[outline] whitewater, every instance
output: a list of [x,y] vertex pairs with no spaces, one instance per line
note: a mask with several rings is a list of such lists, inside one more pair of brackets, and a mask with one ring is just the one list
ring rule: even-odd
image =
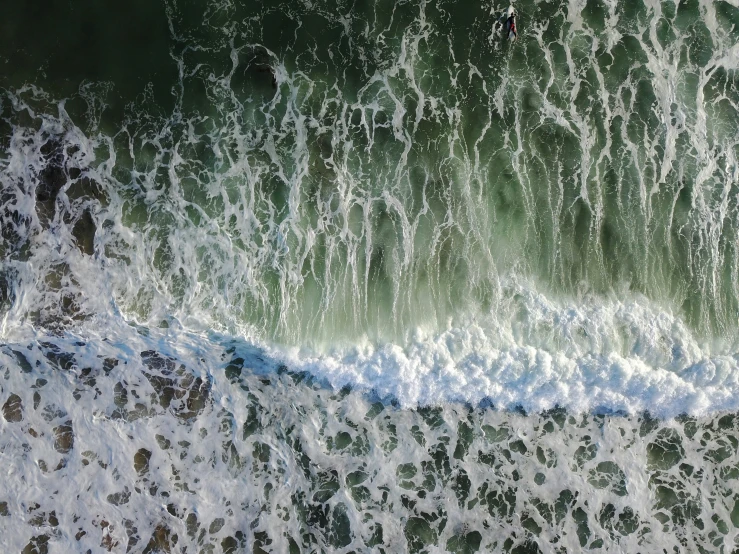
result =
[[[200,6],[169,0],[119,13],[53,11],[30,24],[22,7],[8,16],[11,27],[37,34],[26,51],[0,43],[0,60],[9,71],[0,78],[0,405],[0,457],[5,473],[0,489],[0,543],[7,552],[571,552],[576,551],[731,552],[739,547],[739,420],[739,5],[735,2],[517,2],[519,39],[505,42],[498,19],[508,5],[421,1],[214,3]],[[87,47],[45,25],[57,21],[100,25]],[[119,36],[116,17],[148,21],[148,38]],[[58,53],[48,49],[43,33],[56,35]]]

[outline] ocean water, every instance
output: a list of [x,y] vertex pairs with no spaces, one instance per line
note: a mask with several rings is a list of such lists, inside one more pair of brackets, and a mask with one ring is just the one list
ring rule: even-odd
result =
[[0,545],[2,552],[391,553],[739,552],[739,5],[738,1],[517,1],[519,40],[503,41],[498,19],[509,4],[410,0],[199,2],[138,0],[115,6],[86,1],[42,7],[9,5],[0,24],[0,425]]

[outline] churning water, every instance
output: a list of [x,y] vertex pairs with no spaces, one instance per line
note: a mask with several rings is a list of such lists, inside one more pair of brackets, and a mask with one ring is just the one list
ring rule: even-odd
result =
[[0,42],[0,316],[0,464],[0,543],[7,552],[518,552],[732,552],[739,548],[739,9],[737,0],[517,2],[519,41],[502,42],[498,18],[508,4],[409,0],[200,2],[165,0],[104,9],[96,3],[38,11],[22,4],[7,10]]

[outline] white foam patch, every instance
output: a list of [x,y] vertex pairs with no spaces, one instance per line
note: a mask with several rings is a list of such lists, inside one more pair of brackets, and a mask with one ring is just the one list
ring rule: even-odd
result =
[[[407,344],[366,344],[319,354],[297,349],[270,349],[277,358],[285,357],[289,367],[308,371],[325,379],[337,388],[349,385],[373,392],[381,397],[395,398],[404,408],[448,402],[491,403],[500,408],[523,407],[526,411],[538,412],[560,406],[576,412],[598,411],[636,413],[647,411],[659,417],[673,417],[683,413],[700,415],[739,407],[739,361],[737,355],[726,353],[712,354],[709,346],[700,342],[678,318],[646,306],[646,301],[616,302],[601,306],[563,305],[532,296],[542,310],[535,318],[504,330],[476,321],[437,333],[416,332]],[[544,325],[548,328],[548,336],[534,336]]]
[[[0,348],[0,461],[7,475],[0,485],[0,524],[13,531],[3,536],[3,545],[13,552],[41,542],[52,551],[126,551],[217,548],[230,544],[250,552],[268,541],[274,550],[287,553],[295,545],[366,550],[371,541],[397,553],[408,549],[415,521],[432,514],[429,541],[440,548],[472,531],[482,537],[481,552],[501,552],[504,537],[550,545],[554,539],[569,551],[580,550],[585,536],[608,551],[694,548],[721,540],[731,546],[736,534],[715,532],[731,522],[735,508],[737,416],[729,415],[701,420],[690,418],[660,422],[641,415],[594,416],[556,411],[541,416],[448,403],[435,410],[404,410],[382,405],[358,391],[338,395],[300,374],[273,374],[279,362],[252,345],[232,337],[136,328],[122,321],[100,320],[84,334],[65,333],[54,337],[17,327]],[[388,378],[390,390],[408,384],[407,402],[417,394],[446,395],[424,367],[437,363],[451,373],[456,359],[465,358],[471,379],[448,379],[447,387],[468,390],[497,362],[497,377],[514,383],[504,400],[557,392],[556,379],[571,386],[578,375],[590,375],[578,397],[608,397],[594,383],[606,383],[619,397],[678,408],[665,398],[679,389],[679,379],[636,363],[613,362],[605,371],[601,360],[582,368],[523,347],[473,359],[465,351],[479,347],[448,331],[435,339],[444,355],[435,355],[420,335],[413,347],[378,349],[375,371],[401,374],[413,362],[416,380]],[[534,522],[541,533],[521,535],[523,517]],[[714,377],[731,368],[714,358]],[[238,378],[228,374],[227,364],[243,369]],[[705,400],[721,401],[708,387]],[[325,361],[314,368],[328,374]],[[712,378],[705,363],[700,375]],[[556,374],[567,365],[570,375]]]

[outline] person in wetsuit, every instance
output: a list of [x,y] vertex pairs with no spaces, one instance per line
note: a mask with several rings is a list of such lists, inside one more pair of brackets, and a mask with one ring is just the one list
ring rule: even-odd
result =
[[516,26],[515,22],[516,12],[512,12],[514,13],[508,18],[507,23],[509,31],[509,32],[513,32],[514,38],[515,39],[517,39],[517,33]]

